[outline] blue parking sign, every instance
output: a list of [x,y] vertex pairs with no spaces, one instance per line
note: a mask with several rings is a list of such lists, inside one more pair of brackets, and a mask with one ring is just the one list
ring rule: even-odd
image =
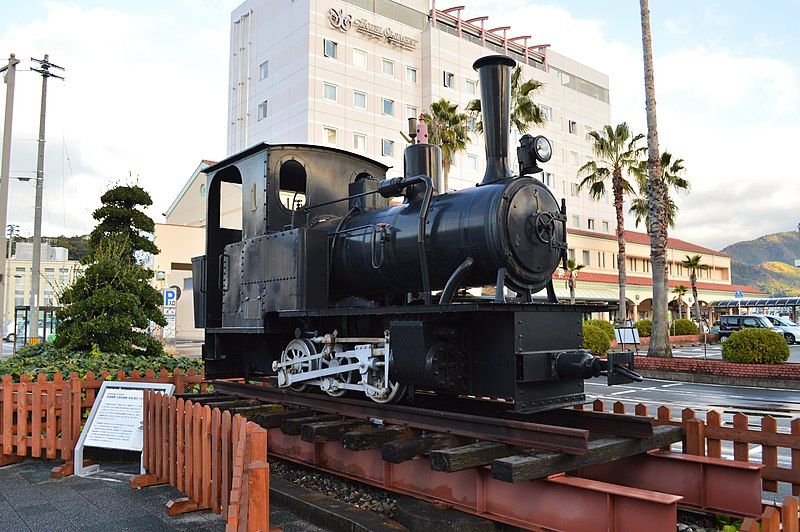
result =
[[176,306],[177,299],[177,295],[176,290],[172,289],[165,289],[163,292],[163,307],[172,307]]
[[735,298],[743,298],[743,292],[739,290],[738,289],[735,293]]

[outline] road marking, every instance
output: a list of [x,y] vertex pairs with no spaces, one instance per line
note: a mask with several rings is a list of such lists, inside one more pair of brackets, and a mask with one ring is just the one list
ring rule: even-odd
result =
[[681,386],[685,384],[686,383],[680,382],[674,382],[676,383],[666,384],[661,386],[661,388],[665,388],[672,387]]

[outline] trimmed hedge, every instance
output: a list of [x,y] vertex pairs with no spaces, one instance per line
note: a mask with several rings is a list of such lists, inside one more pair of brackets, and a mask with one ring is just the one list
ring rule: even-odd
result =
[[104,371],[115,373],[121,369],[127,373],[137,370],[143,373],[148,370],[159,371],[164,368],[171,372],[178,368],[185,370],[193,368],[199,373],[203,368],[203,360],[198,358],[176,357],[164,354],[154,356],[146,355],[131,355],[104,353],[96,348],[87,353],[71,351],[53,346],[53,344],[45,342],[36,345],[21,347],[16,355],[0,362],[0,375],[11,374],[16,381],[21,374],[30,375],[47,374],[49,379],[56,373],[61,373],[66,376],[74,371],[82,378],[90,371],[98,375]]
[[635,324],[639,332],[640,337],[650,337],[652,328],[652,321],[647,319],[642,319],[644,320],[640,320]]
[[593,355],[600,356],[606,355],[606,354],[610,348],[611,341],[604,330],[598,326],[587,323],[583,325],[583,338],[582,347],[589,350]]
[[672,328],[670,328],[674,331],[672,334],[681,336],[682,335],[693,335],[698,334],[699,330],[696,324],[689,319],[679,319],[675,321]]
[[608,336],[609,340],[613,342],[615,340],[615,336],[614,327],[612,323],[608,321],[597,319],[592,319],[585,322],[584,321],[584,325],[590,325],[595,326],[601,329]]
[[787,343],[782,335],[770,330],[769,329],[743,329],[732,333],[722,346],[722,356],[724,360],[736,363],[777,364],[786,362],[791,354]]

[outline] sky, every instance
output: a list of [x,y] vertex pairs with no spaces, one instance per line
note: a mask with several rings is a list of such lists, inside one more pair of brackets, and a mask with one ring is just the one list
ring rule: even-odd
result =
[[[49,79],[43,229],[45,235],[87,233],[94,225],[91,215],[103,191],[118,183],[137,182],[155,198],[149,213],[158,222],[201,159],[219,160],[225,156],[230,12],[240,0],[38,1],[0,0],[0,59],[13,51],[20,60],[14,115],[11,176],[32,177],[35,171],[41,77],[30,69],[30,58],[49,53],[51,61],[66,68],[64,81]],[[650,0],[660,147],[684,159],[692,191],[676,197],[680,211],[671,235],[717,249],[731,243],[774,232],[794,230],[800,220],[800,168],[793,159],[800,133],[800,0],[726,1]],[[553,50],[610,75],[611,122],[627,121],[635,131],[646,132],[639,5],[635,0],[504,1],[470,0],[464,18],[491,13],[490,25],[512,25],[510,35],[532,34],[534,41],[550,43]],[[9,223],[21,224],[23,233],[32,233],[33,182],[10,181]]]

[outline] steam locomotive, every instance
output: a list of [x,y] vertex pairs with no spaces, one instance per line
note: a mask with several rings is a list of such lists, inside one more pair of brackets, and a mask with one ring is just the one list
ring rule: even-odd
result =
[[[477,59],[473,67],[479,72],[487,162],[481,184],[449,194],[442,190],[441,148],[427,143],[410,144],[404,151],[404,177],[386,179],[387,166],[362,156],[326,146],[258,144],[208,168],[206,254],[193,260],[195,326],[205,328],[204,363],[210,378],[275,376],[278,386],[301,390],[313,387],[335,398],[346,393],[362,394],[378,403],[397,402],[420,391],[511,400],[517,412],[531,413],[585,402],[584,379],[605,375],[610,385],[637,379],[631,353],[613,353],[603,360],[582,349],[582,314],[609,309],[600,305],[558,303],[551,276],[566,256],[566,208],[535,175],[552,154],[546,137],[523,135],[518,148],[519,177],[509,170],[510,76],[516,61],[503,55]],[[241,228],[221,225],[224,184],[241,185],[242,208]],[[494,286],[494,296],[472,296],[466,287]]]

